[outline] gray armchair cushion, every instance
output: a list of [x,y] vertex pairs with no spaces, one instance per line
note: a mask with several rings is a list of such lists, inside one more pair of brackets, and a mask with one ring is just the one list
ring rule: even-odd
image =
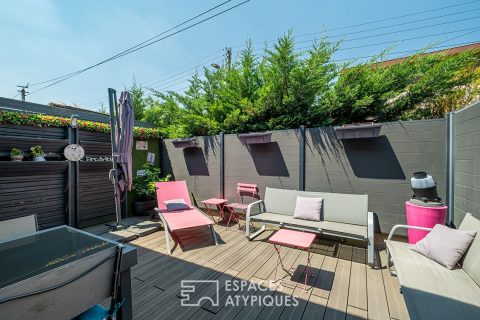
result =
[[397,241],[387,240],[386,244],[394,262],[398,278],[409,313],[411,319],[480,319],[480,288],[469,276],[463,269],[457,268],[450,270],[435,262],[430,259],[411,250],[409,244]]
[[480,221],[469,214],[467,214],[459,227],[459,230],[474,230],[478,233],[467,251],[464,256],[462,263],[462,267],[469,276],[480,286]]

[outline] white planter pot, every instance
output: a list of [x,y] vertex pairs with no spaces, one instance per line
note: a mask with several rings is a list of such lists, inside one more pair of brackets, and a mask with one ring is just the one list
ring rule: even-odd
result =
[[46,161],[45,157],[43,156],[35,156],[32,161]]
[[24,156],[20,155],[21,156],[10,156],[11,160],[11,161],[18,162],[22,161]]

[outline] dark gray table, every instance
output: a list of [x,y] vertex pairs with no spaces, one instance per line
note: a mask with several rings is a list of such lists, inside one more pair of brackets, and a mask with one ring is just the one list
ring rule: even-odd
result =
[[[60,226],[6,242],[0,243],[0,319],[70,319],[97,303],[101,303],[110,296],[113,276],[114,255],[117,243],[99,236],[66,226]],[[137,255],[135,247],[124,245],[121,268],[120,296],[119,301],[125,300],[121,309],[117,314],[118,319],[132,319],[132,304],[130,268],[137,263]]]

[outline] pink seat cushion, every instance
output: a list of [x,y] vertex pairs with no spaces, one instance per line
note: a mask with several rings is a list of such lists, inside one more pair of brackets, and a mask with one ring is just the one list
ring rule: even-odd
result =
[[312,233],[304,232],[293,230],[285,229],[281,229],[275,233],[268,241],[272,243],[285,246],[294,247],[305,249],[309,248],[315,239],[316,235]]
[[166,221],[171,231],[196,227],[203,226],[211,225],[214,223],[202,213],[195,209],[189,209],[189,210],[169,212],[161,212]]
[[228,207],[236,209],[246,210],[248,207],[248,205],[241,203],[230,203],[232,204],[227,204],[226,207]]
[[228,200],[219,198],[211,198],[201,201],[201,202],[205,204],[216,205],[224,204],[224,203],[228,202]]

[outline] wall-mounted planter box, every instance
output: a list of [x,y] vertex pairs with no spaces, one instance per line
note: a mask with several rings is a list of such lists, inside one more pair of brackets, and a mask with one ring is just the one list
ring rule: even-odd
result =
[[196,138],[194,137],[192,138],[188,138],[176,139],[172,141],[172,142],[176,149],[177,148],[185,148],[196,147],[197,145]]
[[239,134],[238,137],[244,144],[259,144],[270,143],[271,141],[271,137],[272,133],[270,132],[264,132],[262,133],[251,133]]
[[381,124],[370,123],[368,124],[352,124],[336,127],[334,128],[336,135],[338,139],[350,139],[367,138],[371,138],[378,137],[380,133],[380,130],[382,126]]

